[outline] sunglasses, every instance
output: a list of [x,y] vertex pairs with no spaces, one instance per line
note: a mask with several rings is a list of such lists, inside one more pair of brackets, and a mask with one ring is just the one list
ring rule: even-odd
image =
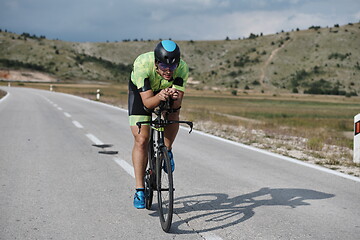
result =
[[178,65],[175,63],[172,64],[158,63],[158,66],[161,71],[167,71],[165,70],[174,71],[177,67]]

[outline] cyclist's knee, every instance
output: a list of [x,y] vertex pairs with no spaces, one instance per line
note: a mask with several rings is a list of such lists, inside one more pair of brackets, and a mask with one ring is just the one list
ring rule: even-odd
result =
[[135,136],[135,145],[139,147],[146,147],[148,143],[149,139],[149,137],[148,136],[144,136],[139,134],[138,136]]
[[142,127],[140,133],[139,130],[136,125],[131,127],[132,133],[134,137],[134,142],[136,146],[140,146],[147,145],[147,144],[149,140],[149,129],[146,125]]

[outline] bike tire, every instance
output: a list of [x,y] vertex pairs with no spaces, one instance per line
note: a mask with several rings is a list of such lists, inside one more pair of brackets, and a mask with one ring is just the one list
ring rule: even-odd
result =
[[[157,154],[156,169],[157,198],[158,196],[158,212],[162,228],[165,232],[169,232],[172,223],[173,211],[174,190],[173,185],[173,177],[170,164],[170,160],[168,154],[167,148],[163,146]],[[165,163],[169,171],[166,173],[163,167]]]
[[150,178],[150,174],[149,176],[145,176],[145,183],[144,181],[145,187],[144,193],[145,195],[145,208],[149,210],[150,210],[152,206],[153,196],[153,189],[151,187]]
[[153,200],[153,195],[155,179],[155,175],[153,171],[154,169],[155,171],[155,164],[154,143],[154,137],[153,139],[154,134],[154,130],[152,128],[150,131],[150,137],[148,145],[148,165],[149,167],[147,173],[146,173],[144,182],[145,184],[145,193],[144,191],[145,197],[145,208],[149,210],[151,209]]

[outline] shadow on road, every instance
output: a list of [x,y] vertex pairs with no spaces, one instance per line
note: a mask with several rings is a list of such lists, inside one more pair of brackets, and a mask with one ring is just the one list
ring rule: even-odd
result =
[[[238,224],[247,220],[254,216],[256,208],[264,206],[284,206],[294,208],[301,206],[311,205],[307,200],[320,200],[334,197],[335,195],[307,189],[287,188],[278,188],[274,189],[268,188],[263,188],[257,191],[231,198],[226,194],[216,193],[203,194],[180,197],[176,198],[174,204],[174,211],[182,220],[173,223],[171,232],[179,234],[188,234],[196,232],[201,233],[229,227]],[[192,231],[182,229],[189,229],[183,225],[191,225]],[[202,223],[198,226],[197,222]],[[202,228],[196,229],[197,226]]]

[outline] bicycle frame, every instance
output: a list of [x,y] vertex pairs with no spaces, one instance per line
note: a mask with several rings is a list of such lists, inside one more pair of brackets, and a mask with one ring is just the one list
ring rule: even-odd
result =
[[[171,226],[173,210],[173,193],[175,190],[173,186],[173,178],[172,171],[167,167],[170,167],[170,161],[164,139],[165,131],[165,127],[170,124],[183,123],[189,125],[190,129],[189,134],[193,128],[193,123],[189,121],[168,120],[169,114],[176,110],[171,109],[169,101],[161,103],[158,108],[152,111],[156,116],[155,120],[137,122],[136,124],[139,129],[140,134],[142,124],[147,124],[151,126],[148,152],[149,168],[146,172],[144,180],[145,182],[145,194],[146,208],[150,209],[152,204],[153,192],[155,189],[158,194],[158,209],[160,221],[162,228],[165,232],[168,232]],[[168,186],[164,187],[162,186],[168,184]],[[155,140],[157,141],[155,145]]]

